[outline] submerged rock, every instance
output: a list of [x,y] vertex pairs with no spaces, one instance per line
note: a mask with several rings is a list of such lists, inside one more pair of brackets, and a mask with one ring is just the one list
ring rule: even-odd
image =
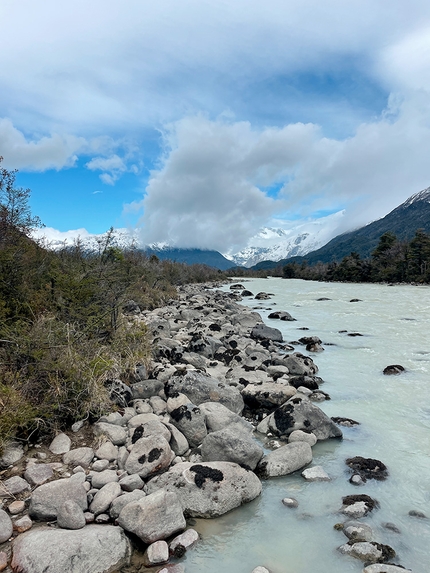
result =
[[397,375],[405,371],[404,367],[400,365],[390,365],[386,367],[385,367],[383,371],[384,376],[385,375]]

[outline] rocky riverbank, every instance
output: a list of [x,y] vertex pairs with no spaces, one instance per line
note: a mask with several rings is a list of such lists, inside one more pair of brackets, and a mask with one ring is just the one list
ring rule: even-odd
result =
[[[315,361],[284,342],[280,330],[266,326],[258,313],[239,304],[242,296],[255,296],[234,284],[228,293],[194,285],[181,288],[178,299],[152,312],[141,312],[137,305],[127,304],[128,320],[146,323],[155,343],[152,364],[137,366],[132,385],[113,380],[111,390],[116,409],[92,425],[78,421],[68,433],[58,435],[50,445],[34,444],[25,450],[20,445],[11,443],[2,459],[0,531],[0,570],[30,573],[137,571],[144,562],[144,571],[179,573],[185,571],[179,559],[199,540],[189,523],[193,517],[216,517],[256,498],[261,492],[262,480],[303,470],[303,478],[310,481],[330,479],[322,467],[312,466],[312,447],[320,440],[343,438],[340,426],[354,424],[354,420],[328,418],[316,404],[330,397],[318,387],[322,382]],[[394,573],[405,569],[384,563],[395,558],[392,548],[374,541],[372,530],[359,520],[378,507],[376,502],[364,494],[344,497],[340,514],[348,521],[335,525],[349,538],[340,551],[365,562],[365,573]],[[351,469],[351,483],[362,485],[369,479],[388,477],[383,462],[356,457],[346,461]],[[304,337],[297,342],[310,353],[324,350],[317,337]],[[284,310],[271,317],[276,320],[295,320]],[[283,499],[284,505],[294,508],[295,499]],[[254,297],[263,300],[271,296],[260,292]],[[265,573],[264,563],[254,573]]]

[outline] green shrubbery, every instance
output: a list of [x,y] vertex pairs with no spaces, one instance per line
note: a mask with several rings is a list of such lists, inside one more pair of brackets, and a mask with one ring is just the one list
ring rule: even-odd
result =
[[189,266],[148,256],[132,246],[122,250],[117,246],[111,229],[101,240],[88,247],[77,241],[74,246],[53,251],[29,238],[31,226],[40,222],[28,212],[29,191],[14,188],[15,172],[0,169],[0,447],[5,440],[17,434],[24,438],[35,432],[51,432],[79,419],[97,416],[112,407],[105,384],[109,380],[118,378],[128,383],[137,364],[149,362],[151,350],[145,326],[131,316],[124,316],[121,309],[132,299],[143,309],[154,309],[177,295],[175,285],[213,280],[219,277],[218,272],[201,265]]

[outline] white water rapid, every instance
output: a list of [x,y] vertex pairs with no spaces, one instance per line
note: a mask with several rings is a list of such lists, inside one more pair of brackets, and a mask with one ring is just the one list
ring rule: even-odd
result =
[[[333,480],[329,482],[306,482],[299,473],[265,481],[261,497],[245,506],[215,520],[196,520],[196,527],[203,538],[183,561],[187,573],[250,573],[258,564],[267,567],[271,573],[360,573],[364,567],[361,561],[339,554],[336,548],[348,540],[343,533],[332,528],[337,523],[346,521],[338,512],[344,495],[365,493],[378,500],[381,506],[362,520],[374,529],[376,540],[392,546],[398,555],[393,561],[417,573],[430,572],[430,520],[409,516],[409,510],[421,511],[430,517],[430,287],[324,283],[274,279],[239,280],[255,294],[262,291],[274,294],[270,301],[244,300],[242,304],[257,308],[266,323],[281,330],[286,342],[314,334],[322,339],[325,351],[312,356],[325,383],[320,388],[330,394],[332,400],[317,404],[330,416],[348,417],[360,422],[360,426],[342,429],[345,439],[320,442],[314,447],[313,465],[322,465]],[[390,474],[386,481],[369,481],[362,487],[351,485],[345,459],[354,455],[379,459],[387,465]],[[296,319],[296,323],[267,319],[270,309],[289,311]],[[391,364],[402,364],[407,372],[397,376],[383,376],[383,368]],[[297,510],[284,507],[280,500],[287,496],[295,497],[299,502]],[[397,534],[383,525],[393,523],[401,531]],[[364,336],[350,337],[341,331],[360,333]],[[296,350],[304,353],[304,346],[295,346]],[[301,332],[300,327],[308,327],[309,331]],[[331,300],[318,301],[322,296]],[[362,299],[354,303],[350,299]]]

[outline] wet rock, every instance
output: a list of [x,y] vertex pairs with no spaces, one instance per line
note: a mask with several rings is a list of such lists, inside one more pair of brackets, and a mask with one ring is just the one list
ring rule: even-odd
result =
[[395,533],[400,534],[401,532],[401,531],[394,523],[388,522],[384,522],[386,523],[382,523],[382,527],[383,527]]
[[400,365],[388,365],[390,366],[385,367],[383,371],[384,376],[385,375],[396,375],[400,374],[405,371],[404,367]]
[[271,452],[263,457],[257,468],[257,473],[264,479],[283,475],[287,475],[301,469],[312,461],[312,450],[309,444],[302,442],[295,442],[281,447],[276,450]]
[[277,311],[270,313],[268,316],[269,319],[278,319],[284,321],[296,321],[296,319],[291,316],[288,312],[284,311]]
[[367,563],[380,563],[392,558],[395,556],[395,551],[390,546],[381,544],[374,542],[366,542],[360,542],[354,543],[350,546],[350,550],[348,554]]
[[149,545],[144,554],[143,559],[144,564],[146,567],[150,567],[166,563],[169,559],[169,549],[167,544],[164,540],[160,540],[153,543]]
[[81,507],[77,503],[72,500],[68,500],[58,509],[57,518],[57,523],[58,527],[65,529],[77,530],[83,528],[86,524],[84,513]]
[[418,518],[423,519],[427,519],[427,515],[422,512],[417,510],[410,510],[408,513],[409,516]]
[[199,539],[199,533],[193,529],[188,529],[183,533],[177,536],[170,542],[169,547],[170,554],[178,558],[182,558],[186,551],[195,545]]
[[315,405],[306,397],[295,396],[289,400],[283,405],[276,410],[269,416],[268,425],[269,429],[276,435],[282,437],[286,437],[296,430],[311,432],[316,436],[318,440],[323,440],[331,438],[342,438],[342,432],[334,422],[319,408]]
[[162,436],[151,436],[147,438],[140,438],[133,446],[125,464],[125,469],[130,475],[134,474],[138,474],[142,479],[161,471],[167,468],[173,459],[174,455],[166,439]]
[[69,437],[64,433],[60,433],[54,438],[49,446],[49,450],[54,454],[58,455],[66,453],[70,451],[71,445],[71,441]]
[[359,522],[348,522],[345,523],[342,531],[349,539],[355,542],[367,541],[371,541],[373,537],[373,532],[371,527],[366,524]]
[[269,294],[264,292],[259,292],[255,297],[256,300],[267,300],[271,298]]
[[92,525],[79,530],[66,530],[43,527],[34,529],[20,536],[14,540],[12,566],[13,570],[22,573],[104,573],[115,571],[128,564],[130,556],[130,544],[121,528],[112,526]]
[[135,534],[146,543],[152,543],[161,539],[165,539],[185,528],[186,524],[182,509],[181,504],[176,494],[170,491],[159,490],[137,501],[127,504],[122,510],[118,518],[118,524],[126,530]]
[[241,424],[233,424],[221,430],[210,433],[204,438],[201,448],[202,458],[204,462],[217,461],[226,461],[244,465],[254,470],[263,455],[263,450],[247,430],[245,430]]
[[197,517],[208,518],[217,517],[256,498],[261,492],[262,486],[260,481],[254,473],[236,464],[227,462],[209,462],[198,464],[184,462],[175,465],[167,472],[150,480],[145,487],[148,494],[163,488],[175,492],[178,496],[185,514],[191,517]]
[[324,469],[320,466],[315,466],[304,470],[301,475],[307,481],[330,481],[331,479]]
[[246,289],[242,291],[241,294],[242,297],[250,297],[255,295],[250,291]]
[[346,427],[354,427],[358,425],[360,425],[360,423],[356,421],[349,418],[339,417],[331,417],[332,421],[338,425]]
[[189,403],[171,412],[171,422],[185,437],[191,447],[196,447],[200,445],[207,434],[207,430],[205,422],[205,417],[199,408],[193,404]]
[[76,502],[82,510],[87,510],[87,493],[83,485],[85,478],[84,474],[76,474],[70,478],[53,481],[42,485],[35,489],[32,494],[29,510],[29,515],[34,518],[43,521],[53,520],[57,518],[58,509],[68,500],[72,500]]
[[253,327],[251,331],[251,338],[258,340],[268,340],[276,342],[283,342],[283,337],[281,331],[275,328],[269,327],[262,323]]
[[6,512],[2,509],[0,509],[0,544],[6,542],[12,535],[13,531],[13,527],[12,522],[10,518]]
[[366,479],[385,480],[388,476],[388,470],[384,463],[378,460],[370,458],[364,458],[360,456],[357,456],[352,458],[348,458],[345,463],[355,472],[353,473],[358,473],[363,479],[368,480]]
[[297,508],[299,505],[298,501],[294,498],[287,497],[282,499],[282,503],[287,507],[292,508]]
[[221,383],[215,378],[199,372],[188,372],[183,376],[173,376],[166,385],[166,395],[169,397],[175,393],[180,392],[184,394],[189,398],[190,402],[198,406],[203,403],[208,402],[219,402],[236,414],[241,414],[244,406],[243,399],[239,391],[235,388]]
[[94,457],[94,452],[92,448],[88,447],[81,447],[79,448],[73,449],[63,455],[63,463],[70,466],[75,467],[79,465],[85,468],[88,468]]

